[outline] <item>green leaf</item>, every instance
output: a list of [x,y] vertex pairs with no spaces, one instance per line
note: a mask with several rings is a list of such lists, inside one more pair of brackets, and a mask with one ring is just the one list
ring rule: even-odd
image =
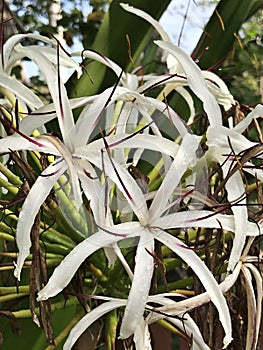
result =
[[244,0],[221,0],[218,4],[214,12],[206,26],[193,54],[195,59],[200,56],[199,65],[201,69],[207,69],[212,66],[223,61],[230,52],[234,44],[238,40],[235,36],[241,28],[242,24],[246,22],[263,4],[263,0],[254,0],[250,1]]

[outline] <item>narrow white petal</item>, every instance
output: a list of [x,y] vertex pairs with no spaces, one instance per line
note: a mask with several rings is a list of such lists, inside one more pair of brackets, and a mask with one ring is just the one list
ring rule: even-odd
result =
[[214,126],[218,126],[222,125],[222,117],[220,109],[218,105],[214,96],[210,93],[208,89],[204,78],[200,69],[190,57],[189,55],[185,53],[182,49],[176,46],[169,42],[159,41],[154,41],[158,46],[167,51],[176,58],[182,67],[185,72],[189,86],[196,95],[203,103],[204,109],[206,112],[211,125]]
[[[231,208],[233,212],[234,216],[235,226],[234,233],[233,246],[230,254],[228,266],[228,271],[233,271],[236,264],[240,258],[245,244],[247,232],[248,214],[246,204],[245,186],[244,186],[241,174],[238,171],[230,177],[225,186],[227,191],[227,197],[229,202],[232,203],[238,201],[238,206],[233,205]],[[226,164],[222,166],[224,177],[228,172],[228,166]],[[240,198],[245,198],[241,200],[239,200]]]
[[54,66],[47,58],[37,51],[27,47],[26,51],[26,55],[31,59],[35,61],[45,78],[51,95],[54,103],[60,128],[64,142],[67,147],[71,148],[74,141],[69,139],[69,133],[74,125],[74,121],[67,94],[64,84],[60,80],[60,86],[58,80],[58,73]]
[[32,108],[34,110],[39,107],[43,106],[43,102],[28,88],[24,85],[18,80],[5,74],[5,72],[1,71],[0,78],[0,86],[12,92],[17,99],[22,101]]
[[148,324],[142,319],[140,323],[136,329],[134,333],[134,339],[135,345],[137,350],[152,350],[151,343],[151,338],[148,326]]
[[129,4],[120,3],[120,5],[123,9],[140,17],[144,19],[152,25],[160,35],[164,41],[170,41],[170,38],[166,31],[164,30],[158,21],[151,17],[148,13],[141,10],[132,6],[128,5]]
[[120,338],[123,339],[127,338],[134,333],[136,329],[143,319],[143,315],[148,296],[153,272],[154,266],[154,262],[151,253],[155,254],[154,253],[154,240],[152,234],[146,230],[141,232],[141,237],[137,248],[135,260],[135,264],[134,275],[129,295],[127,304],[121,326],[120,333]]
[[52,188],[61,174],[62,174],[65,169],[66,165],[61,163],[55,165],[51,164],[43,173],[43,175],[52,174],[49,176],[39,176],[29,192],[22,207],[19,217],[16,232],[16,242],[19,252],[14,272],[15,277],[20,281],[20,276],[23,264],[30,252],[31,243],[30,236],[31,229],[34,222],[36,216],[41,206],[46,199]]
[[201,259],[191,250],[186,246],[177,238],[164,231],[160,231],[155,233],[155,238],[164,244],[171,249],[183,259],[192,269],[200,280],[204,287],[207,291],[213,303],[217,309],[219,314],[219,318],[224,329],[225,333],[224,344],[225,346],[231,342],[232,338],[232,328],[231,319],[228,307],[225,299],[213,275]]
[[[193,211],[179,212],[171,214],[158,218],[151,223],[152,226],[157,227],[173,228],[175,227],[180,228],[193,227],[216,228],[222,228],[231,232],[235,232],[235,220],[234,215],[220,214],[210,211],[202,210],[204,211]],[[258,236],[263,234],[263,224],[257,224],[252,222],[248,222],[246,227],[247,231],[247,236]]]
[[70,350],[83,332],[94,322],[97,320],[99,320],[102,316],[111,311],[126,304],[126,300],[116,299],[115,301],[114,299],[111,301],[109,301],[102,304],[98,306],[85,315],[72,329],[65,343],[64,342],[63,350]]
[[104,247],[109,246],[124,238],[120,235],[128,233],[132,236],[132,232],[135,230],[132,237],[136,237],[136,227],[138,227],[138,222],[135,228],[123,224],[118,227],[119,231],[114,227],[112,235],[101,230],[94,234],[89,237],[80,243],[71,251],[54,271],[47,284],[38,294],[38,300],[45,300],[51,297],[56,295],[64,289],[68,284],[73,277],[76,271],[86,258],[99,249]]
[[196,151],[200,141],[200,138],[194,135],[186,134],[172,163],[161,185],[156,194],[149,210],[149,217],[153,220],[161,214],[164,210],[167,205],[170,198],[174,190],[178,185],[180,180],[190,164],[196,159]]
[[[172,317],[168,317],[162,314],[162,318],[166,319],[170,322],[174,324],[191,338],[193,338],[194,346],[195,350],[208,350],[210,349],[205,342],[200,331],[198,327],[194,321],[188,313],[183,312],[177,314],[184,319],[182,320]],[[155,302],[160,304],[164,306],[167,305],[171,305],[175,306],[176,304],[173,300],[168,297],[173,297],[177,295],[177,293],[162,293],[164,294],[158,294],[153,296],[149,296],[149,301]],[[148,317],[149,320],[151,320],[151,313]]]
[[[104,56],[94,51],[90,50],[85,50],[81,52],[76,52],[72,54],[75,56],[89,58],[96,61],[101,63],[105,65],[114,71],[117,76],[119,77],[122,71],[122,68],[120,67],[114,62],[107,57]],[[125,75],[127,74],[123,73],[125,77]]]
[[0,146],[1,152],[10,152],[10,150],[14,151],[23,150],[33,150],[45,153],[49,153],[55,155],[59,155],[58,152],[55,147],[46,140],[40,141],[40,139],[32,137],[30,139],[26,139],[26,138],[17,134],[13,134],[15,135],[8,136],[4,138],[0,139]]
[[55,46],[56,44],[55,40],[51,39],[46,36],[38,35],[40,34],[34,34],[29,33],[25,34],[19,34],[11,36],[6,42],[5,41],[3,52],[4,50],[4,62],[9,62],[11,55],[12,57],[12,52],[17,44],[23,40],[24,39],[33,39]]
[[263,105],[257,105],[254,110],[247,115],[245,119],[244,119],[232,129],[239,133],[243,133],[250,124],[252,121],[252,120],[263,116]]

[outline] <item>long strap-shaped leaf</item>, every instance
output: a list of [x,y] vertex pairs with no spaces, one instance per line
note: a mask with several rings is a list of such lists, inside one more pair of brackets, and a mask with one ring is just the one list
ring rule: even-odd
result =
[[[206,26],[194,52],[194,59],[200,55],[199,65],[201,69],[206,69],[218,63],[224,59],[230,51],[233,45],[236,40],[235,33],[237,34],[243,23],[245,23],[263,4],[263,0],[253,0],[249,1],[245,0],[221,0],[218,4],[214,12]],[[205,50],[208,46],[209,50]]]

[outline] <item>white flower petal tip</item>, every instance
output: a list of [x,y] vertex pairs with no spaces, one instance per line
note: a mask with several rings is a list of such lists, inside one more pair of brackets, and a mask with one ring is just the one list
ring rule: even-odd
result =
[[20,283],[21,275],[21,269],[22,268],[18,267],[17,263],[13,262],[15,263],[13,263],[15,268],[14,271],[14,276]]
[[223,341],[223,349],[226,349],[231,342],[232,342],[233,338],[232,337],[228,337],[226,336]]

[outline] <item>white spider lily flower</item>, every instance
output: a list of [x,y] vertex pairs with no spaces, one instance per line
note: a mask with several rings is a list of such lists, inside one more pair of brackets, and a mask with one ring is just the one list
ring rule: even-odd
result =
[[[195,152],[198,146],[199,138],[194,135],[186,134],[170,168],[178,178],[175,182],[173,177],[169,175],[169,169],[163,183],[157,191],[149,210],[149,214],[145,213],[145,207],[142,199],[141,205],[143,209],[133,206],[141,216],[138,222],[128,222],[112,226],[100,227],[100,231],[89,237],[73,249],[58,267],[54,271],[47,284],[39,293],[38,300],[44,300],[56,295],[66,287],[81,264],[87,257],[98,249],[115,244],[128,237],[139,237],[139,244],[137,248],[131,288],[128,298],[120,331],[120,338],[126,338],[135,333],[138,325],[142,322],[144,310],[147,302],[153,270],[154,262],[154,240],[158,240],[168,247],[184,260],[193,270],[199,278],[219,313],[220,320],[226,333],[224,343],[228,344],[231,340],[231,322],[228,308],[224,297],[219,288],[217,283],[212,274],[195,252],[190,249],[178,239],[163,230],[171,227],[175,228],[181,226],[202,227],[208,225],[214,227],[233,228],[234,217],[214,214],[212,218],[202,218],[202,211],[198,211],[199,217],[192,211],[170,214],[166,214],[166,209],[170,207],[170,198],[174,189],[178,185],[178,181],[184,174],[187,166],[191,166],[196,157]],[[131,184],[129,191],[132,197],[136,197],[135,191],[139,188]],[[118,171],[121,177],[126,174],[119,166]],[[158,200],[161,204],[161,209],[156,204]],[[181,167],[180,161],[185,165]],[[113,180],[117,183],[118,179]]]
[[[54,86],[50,89],[53,98],[55,111],[61,127],[63,142],[51,135],[40,135],[36,138],[32,138],[22,133],[13,135],[0,140],[1,151],[6,152],[18,150],[35,150],[45,153],[54,155],[57,159],[57,166],[54,173],[54,166],[50,165],[31,188],[31,194],[22,207],[20,215],[25,218],[28,217],[34,218],[52,188],[54,184],[52,177],[56,174],[56,179],[68,169],[72,186],[73,196],[78,210],[82,203],[82,192],[79,181],[79,176],[85,172],[93,178],[97,176],[89,164],[93,164],[106,173],[117,185],[128,201],[132,209],[140,220],[145,220],[146,214],[146,204],[141,191],[133,190],[133,186],[138,187],[135,180],[113,160],[106,157],[104,162],[105,169],[102,168],[102,157],[101,152],[105,147],[102,142],[100,147],[96,148],[91,144],[86,145],[89,136],[96,126],[96,119],[99,115],[94,113],[102,110],[105,103],[105,99],[100,97],[99,104],[94,99],[87,101],[92,103],[88,110],[91,114],[82,115],[79,122],[75,125],[73,119],[71,108],[75,102],[70,103],[67,98],[65,89],[62,82],[59,87],[57,81],[56,87],[60,92],[58,94]],[[17,237],[21,236],[24,239],[18,239],[18,249],[24,252],[19,258],[15,271],[15,276],[20,279],[21,268],[30,248],[29,239],[32,220],[27,220],[22,224],[18,223],[17,232]],[[21,129],[26,131],[27,134],[39,126],[36,115],[32,115],[25,118],[25,121],[21,125]],[[146,140],[140,144],[140,135],[135,135],[132,142],[127,135],[128,143],[132,144],[138,139],[137,147],[141,149],[143,144],[147,148],[156,150],[156,145],[163,143],[161,138],[159,137],[160,142]],[[142,98],[137,92],[136,97],[138,101],[136,107],[141,110],[144,108],[145,100],[150,107],[150,101],[146,98]],[[94,127],[87,130],[83,134],[83,129],[86,124],[85,118],[91,117],[94,119]],[[39,63],[45,64],[47,59],[31,51],[31,56]],[[117,96],[124,98],[128,95],[133,96],[133,92],[126,89]],[[37,195],[39,200],[35,203],[33,212],[29,202]],[[176,124],[180,126],[182,133],[186,132],[183,123],[174,118]],[[172,150],[174,155],[177,151],[177,146],[171,142],[168,149]],[[154,105],[160,108],[165,108],[167,107],[158,100]],[[90,182],[87,174],[81,177],[82,183],[85,181]],[[48,82],[51,79],[50,72],[44,69]],[[143,110],[143,114],[147,119],[151,121],[150,116]],[[54,68],[49,63],[49,68],[54,75],[55,73]],[[118,177],[119,173],[125,184],[125,187]],[[39,189],[42,185],[45,190],[40,194]],[[54,115],[46,118],[45,121],[51,120]],[[129,198],[129,193],[133,193],[134,198]],[[47,111],[48,107],[43,107],[41,111]],[[87,162],[80,162],[84,157]],[[76,104],[84,102],[76,100]],[[31,118],[34,121],[30,127]],[[109,144],[112,142],[107,139]],[[158,128],[155,129],[158,134]],[[88,123],[92,123],[92,119]],[[81,144],[82,148],[78,148]]]
[[[71,110],[72,102],[71,105],[67,99],[65,90],[61,88],[61,94],[64,105],[67,107],[67,113],[61,114],[59,99],[53,87],[53,99],[57,101],[54,105],[55,110],[59,110],[57,115],[63,130],[62,136],[65,144],[55,137],[50,135],[41,135],[36,138],[27,137],[21,133],[13,135],[0,140],[1,151],[6,152],[18,150],[36,150],[43,153],[52,154],[57,157],[57,166],[55,172],[52,164],[46,169],[44,174],[37,179],[36,183],[31,189],[29,199],[26,199],[20,215],[25,218],[35,216],[51,190],[54,184],[52,177],[57,179],[62,175],[66,168],[69,170],[76,207],[79,208],[82,202],[81,188],[79,182],[79,176],[81,176],[82,182],[90,182],[88,176],[83,176],[85,169],[93,178],[97,175],[91,171],[89,164],[91,163],[99,168],[107,174],[117,185],[126,197],[129,197],[130,188],[137,187],[136,181],[113,160],[112,161],[115,167],[122,177],[126,187],[124,188],[117,175],[108,157],[105,158],[105,169],[102,168],[101,150],[106,150],[102,140],[100,140],[100,147],[97,142],[86,145],[87,138],[92,131],[87,130],[87,134],[82,134],[82,128],[80,136],[77,132],[74,138],[72,137],[74,125],[72,123],[73,118]],[[121,136],[128,139],[124,147],[131,146],[137,144],[137,148],[147,148],[155,150],[160,150],[161,144],[166,146],[168,154],[173,155],[178,151],[177,145],[158,136],[158,142],[154,141],[154,136],[146,137],[145,141],[139,134],[129,139],[129,135]],[[16,267],[15,274],[19,279],[22,266],[30,247],[29,242],[25,237],[29,237],[32,224],[32,220],[26,220],[22,226],[18,222],[17,235],[23,237],[23,239],[18,239],[18,247],[23,253]],[[130,190],[134,194],[134,198],[128,200],[133,210],[142,221],[146,216],[146,204],[140,191]],[[39,126],[36,115],[32,115],[25,118],[21,125],[21,130],[25,130],[28,135],[35,128]],[[38,196],[33,212],[30,203],[34,196]],[[42,186],[46,189],[39,197],[39,189]],[[84,157],[88,161],[86,162],[79,164]],[[51,120],[52,116],[48,116],[45,121]],[[156,106],[163,106],[158,100]],[[101,110],[105,101],[101,100]],[[113,135],[113,142],[116,142],[116,136]],[[107,137],[107,142],[111,144],[110,138]],[[22,242],[27,242],[25,248]],[[34,122],[30,125],[31,118]],[[42,107],[42,111],[48,109]],[[84,118],[80,119],[84,124]],[[144,200],[144,206],[140,205]],[[119,148],[120,144],[114,147]],[[138,99],[141,97],[137,94]],[[140,108],[139,102],[137,107]],[[65,121],[69,118],[69,122]],[[96,118],[91,114],[94,119]]]

